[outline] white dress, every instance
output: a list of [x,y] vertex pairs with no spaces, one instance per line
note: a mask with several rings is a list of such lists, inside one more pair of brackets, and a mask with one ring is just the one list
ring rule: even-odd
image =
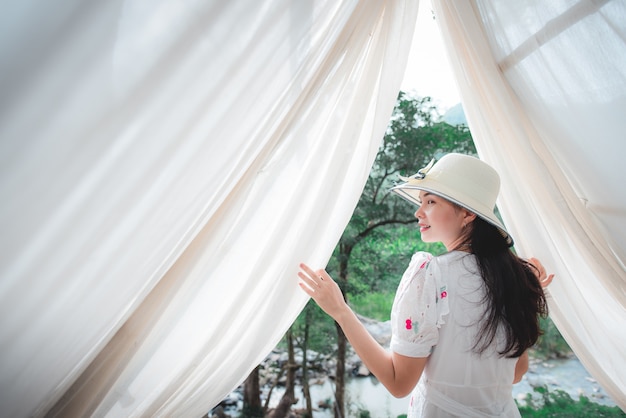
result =
[[478,329],[477,324],[484,311],[484,295],[483,284],[474,255],[455,251],[436,257],[422,251],[415,254],[402,278],[396,294],[391,314],[392,332],[391,349],[396,353],[411,357],[430,357],[420,380],[412,394],[407,418],[422,417],[521,417],[512,396],[512,389],[516,359],[501,357],[497,352],[497,347],[503,347],[503,337],[496,335],[497,346],[489,349],[480,356],[472,351]]

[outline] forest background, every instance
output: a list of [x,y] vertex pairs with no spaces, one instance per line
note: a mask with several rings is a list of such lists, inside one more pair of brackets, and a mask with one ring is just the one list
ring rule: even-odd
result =
[[[446,251],[440,243],[423,243],[415,226],[414,206],[389,193],[390,188],[399,181],[399,175],[412,175],[431,161],[453,151],[476,156],[476,150],[460,105],[441,115],[431,98],[400,92],[385,135],[357,206],[335,249],[326,269],[339,284],[347,301],[358,315],[378,321],[388,321],[396,289],[412,255],[419,250],[437,255]],[[347,341],[340,327],[317,307],[311,300],[278,345],[288,353],[288,358],[272,376],[264,375],[259,365],[244,382],[242,417],[280,417],[295,416],[291,408],[296,399],[295,386],[300,386],[307,407],[296,415],[312,417],[317,406],[312,404],[309,383],[312,371],[324,369],[319,363],[325,358],[332,357],[335,369],[332,373],[335,385],[334,398],[328,406],[336,417],[346,417],[346,379],[353,370],[346,370]],[[571,355],[571,350],[551,320],[547,317],[542,323],[543,335],[531,352],[531,357],[538,358],[560,357]],[[261,387],[268,384],[268,378],[286,388],[277,408],[268,408],[269,395],[262,399]],[[543,391],[540,408],[546,410],[552,403],[561,411],[568,405],[577,403],[561,393],[551,394]],[[626,416],[616,407],[599,416]]]

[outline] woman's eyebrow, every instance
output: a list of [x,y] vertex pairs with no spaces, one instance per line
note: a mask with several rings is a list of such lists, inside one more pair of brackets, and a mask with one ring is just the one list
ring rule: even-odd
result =
[[430,192],[424,191],[422,195],[420,196],[418,196],[417,200],[420,204],[422,203],[424,198],[427,197],[432,194]]

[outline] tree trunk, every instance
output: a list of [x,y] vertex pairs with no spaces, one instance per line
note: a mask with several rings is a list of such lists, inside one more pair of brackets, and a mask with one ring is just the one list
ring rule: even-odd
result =
[[311,418],[313,417],[312,409],[312,403],[309,384],[308,371],[308,349],[309,337],[310,315],[310,309],[306,309],[305,316],[304,336],[304,340],[302,345],[303,357],[303,361],[302,368],[303,366],[302,379],[302,389],[306,404],[306,417]]
[[268,410],[268,406],[270,401],[273,390],[277,387],[282,376],[285,371],[285,367],[284,366],[280,368],[279,373],[275,376],[274,381],[271,386],[268,392],[268,394],[263,407],[263,410],[266,411]]
[[288,362],[285,367],[286,369],[286,385],[284,394],[279,402],[279,404],[275,410],[270,414],[271,418],[283,418],[287,417],[291,407],[296,402],[295,393],[295,376],[298,366],[295,362],[295,358],[292,329],[291,328],[287,331],[286,336],[288,347]]
[[[347,340],[344,333],[339,324],[335,322],[337,333],[337,355],[336,376],[335,403],[334,414],[335,418],[345,418],[345,365],[347,344]],[[345,292],[348,276],[348,261],[354,245],[340,244],[339,267],[339,274],[338,281],[342,290],[344,300],[348,300]]]
[[345,335],[339,324],[335,323],[337,331],[337,353],[335,398],[334,418],[345,418],[345,413],[345,369],[346,347],[347,343]]
[[243,412],[244,416],[251,417],[264,417],[264,411],[261,405],[259,378],[259,366],[257,366],[246,379],[244,383],[244,389]]
[[290,327],[286,335],[287,339],[288,349],[288,359],[286,381],[286,385],[285,396],[289,396],[295,401],[295,378],[296,370],[298,366],[295,362],[295,358],[293,338],[293,333]]

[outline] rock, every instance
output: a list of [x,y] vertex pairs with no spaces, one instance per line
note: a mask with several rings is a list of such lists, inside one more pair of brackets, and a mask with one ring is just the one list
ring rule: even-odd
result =
[[272,351],[266,358],[265,362],[271,362],[269,363],[277,362],[279,361],[281,357],[281,353],[274,351]]
[[307,350],[307,358],[309,361],[313,361],[317,359],[320,355],[318,352],[311,350]]
[[327,375],[334,378],[335,377],[336,367],[336,360],[332,359],[323,362],[323,368],[327,371]]
[[374,338],[378,343],[385,347],[389,346],[391,339],[391,321],[380,322],[360,315],[356,315],[363,324],[368,331]]
[[224,398],[220,404],[220,406],[232,406],[237,405],[238,401],[243,401],[243,396],[239,393],[237,391],[233,391]]
[[283,396],[280,401],[277,407],[269,411],[266,416],[269,418],[282,418],[295,416],[290,412],[291,405],[298,401],[289,396]]
[[222,406],[219,406],[215,408],[209,416],[211,418],[230,418],[230,415],[225,414],[224,410]]
[[356,370],[356,376],[362,377],[366,377],[371,375],[371,373],[367,367],[363,364],[361,364]]
[[318,402],[318,407],[321,409],[328,409],[332,408],[332,404],[329,398],[325,400],[322,400]]

